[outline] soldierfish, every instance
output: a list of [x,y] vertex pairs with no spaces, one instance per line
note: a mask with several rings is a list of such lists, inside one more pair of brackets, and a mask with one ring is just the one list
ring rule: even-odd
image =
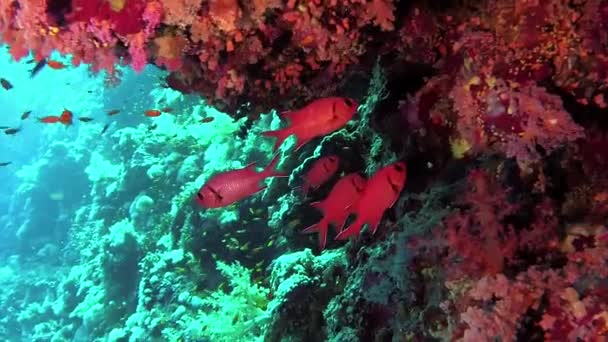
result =
[[327,238],[328,225],[333,223],[338,233],[344,225],[350,213],[347,208],[357,201],[364,190],[366,186],[367,180],[357,173],[351,173],[340,178],[333,187],[329,194],[323,201],[311,203],[312,206],[323,213],[323,218],[317,223],[303,230],[302,233],[310,233],[319,232],[319,245],[320,251],[324,249],[326,244]]
[[372,235],[375,233],[385,211],[393,206],[397,200],[406,182],[406,165],[402,162],[397,162],[386,166],[377,171],[369,180],[360,198],[349,210],[357,215],[355,220],[352,224],[341,231],[336,237],[337,240],[344,240],[351,236],[358,236],[364,224],[368,224]]
[[303,176],[304,181],[303,190],[304,195],[308,195],[307,194],[310,188],[315,189],[319,187],[329,180],[336,172],[339,166],[339,158],[334,155],[328,155],[320,158],[316,160],[307,172]]
[[316,100],[296,111],[287,111],[280,114],[280,115],[289,119],[290,123],[288,127],[274,131],[267,131],[262,133],[264,136],[277,138],[273,150],[276,151],[286,138],[294,134],[297,139],[296,151],[314,138],[326,135],[335,131],[343,127],[354,115],[357,111],[358,103],[352,99],[340,97],[329,97]]
[[260,183],[268,177],[287,177],[287,174],[273,171],[279,160],[279,154],[277,154],[262,172],[255,171],[256,163],[251,163],[243,168],[224,172],[211,177],[199,190],[196,194],[195,201],[204,208],[215,208],[224,207],[253,195],[267,188]]

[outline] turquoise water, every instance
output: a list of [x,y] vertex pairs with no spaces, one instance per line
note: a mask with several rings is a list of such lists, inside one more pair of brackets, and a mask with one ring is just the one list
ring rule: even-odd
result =
[[[36,65],[27,58],[16,64],[2,48],[0,71],[14,87],[0,92],[2,108],[1,125],[20,129],[17,134],[0,136],[1,161],[11,163],[1,168],[0,214],[2,245],[0,252],[1,314],[0,339],[18,341],[168,340],[173,341],[217,340],[214,336],[240,336],[241,340],[254,340],[263,336],[262,321],[267,322],[270,298],[268,264],[277,253],[278,235],[269,227],[270,201],[262,201],[261,195],[228,208],[204,211],[191,201],[195,192],[210,175],[257,161],[262,167],[269,161],[271,143],[255,133],[271,127],[272,115],[266,115],[242,139],[238,135],[244,120],[238,121],[208,106],[196,96],[185,96],[163,86],[163,71],[150,67],[138,75],[127,68],[122,70],[122,83],[108,86],[103,74],[91,75],[84,66],[56,70],[46,67],[31,79],[29,71]],[[39,122],[40,118],[59,115],[66,109],[73,113],[73,124]],[[147,117],[145,110],[166,109],[160,117]],[[25,111],[32,111],[28,118],[20,119]],[[52,55],[55,60],[66,61],[59,56]],[[93,119],[82,123],[81,117]]]

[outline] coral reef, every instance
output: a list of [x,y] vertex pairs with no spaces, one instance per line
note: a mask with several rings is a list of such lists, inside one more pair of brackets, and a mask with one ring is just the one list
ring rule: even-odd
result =
[[[453,1],[441,2],[374,0],[293,1],[93,0],[13,0],[0,2],[0,37],[19,70],[41,67],[71,76],[45,84],[63,90],[73,81],[78,95],[27,100],[35,116],[2,129],[8,152],[24,155],[17,163],[5,163],[7,190],[0,195],[0,339],[36,341],[501,341],[604,340],[608,332],[608,132],[606,93],[608,85],[608,1]],[[274,155],[273,142],[263,132],[279,130],[300,119],[286,113],[328,97],[353,99],[360,104],[353,120],[300,147],[289,137]],[[193,200],[201,187],[217,174],[251,164],[265,165],[276,156],[278,169],[290,177],[269,179],[263,192],[223,208],[203,209]],[[384,186],[383,195],[349,203],[345,225],[332,227],[325,243],[301,232],[319,220],[318,202],[325,199],[342,176],[355,173]],[[329,155],[340,159],[339,167],[304,196],[299,188],[316,161]],[[0,102],[39,77],[31,70],[15,77],[14,86],[3,76]],[[61,110],[75,112],[74,125],[47,125],[41,117]],[[357,220],[367,214],[361,203],[383,204],[360,233]],[[391,173],[377,173],[388,165],[398,165],[404,173],[400,184]],[[344,242],[344,228],[356,223],[355,237]],[[336,113],[335,104],[305,119]]]

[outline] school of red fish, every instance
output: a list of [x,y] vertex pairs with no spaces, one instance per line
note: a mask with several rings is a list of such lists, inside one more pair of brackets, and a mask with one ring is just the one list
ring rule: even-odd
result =
[[[336,240],[342,240],[352,237],[358,237],[364,225],[368,224],[371,234],[375,233],[386,210],[393,207],[406,183],[406,166],[404,162],[395,162],[380,169],[368,179],[357,173],[351,173],[340,177],[324,200],[311,203],[311,206],[322,212],[323,218],[317,223],[303,230],[302,233],[318,233],[318,244],[321,251],[326,247],[329,225],[333,225],[337,233]],[[289,120],[289,125],[285,128],[274,131],[263,132],[262,135],[277,138],[273,149],[274,153],[287,138],[293,135],[296,139],[296,151],[315,138],[324,136],[342,128],[351,120],[357,111],[358,103],[352,99],[340,97],[329,97],[316,100],[298,110],[284,112],[279,115]],[[260,192],[265,189],[264,180],[271,177],[285,177],[289,175],[274,170],[279,160],[279,152],[261,172],[255,172],[255,162],[240,169],[226,171],[213,176],[196,192],[195,201],[204,208],[218,208],[225,207]],[[315,160],[303,176],[303,192],[305,197],[311,189],[317,189],[335,176],[340,166],[339,156],[334,155],[326,155]],[[346,229],[344,226],[351,215],[356,215],[354,220]]]
[[[262,191],[266,188],[262,181],[272,177],[288,177],[287,173],[275,171],[281,155],[276,152],[286,139],[294,135],[296,139],[295,152],[314,139],[325,136],[342,128],[354,117],[358,108],[358,101],[343,97],[327,97],[313,101],[300,109],[280,113],[280,117],[288,120],[290,125],[280,130],[262,132],[263,136],[276,138],[273,150],[276,154],[262,172],[256,172],[256,163],[251,163],[243,168],[222,172],[211,177],[197,192],[194,199],[197,204],[204,208],[219,208],[226,207]],[[351,173],[340,177],[324,200],[311,203],[311,206],[322,212],[323,216],[320,221],[304,229],[301,233],[318,233],[318,244],[321,251],[326,247],[329,225],[335,226],[337,241],[359,236],[364,224],[368,225],[371,234],[375,233],[386,210],[393,207],[406,183],[406,165],[402,162],[395,162],[380,169],[368,179],[357,173]],[[302,177],[302,191],[305,198],[311,190],[316,190],[334,178],[340,168],[340,158],[336,155],[326,155],[315,160]],[[70,110],[64,109],[60,115],[51,115],[38,118],[39,123],[72,125],[74,116]],[[61,69],[66,66],[59,61],[41,60],[32,71],[31,78],[46,65],[53,69]],[[165,113],[170,113],[173,109],[168,108],[144,110],[144,116],[157,117]],[[6,135],[14,135],[21,131],[21,127],[0,126]],[[0,77],[0,84],[7,92],[14,87],[8,80]],[[115,116],[121,112],[117,108],[107,111],[107,116]],[[90,122],[95,119],[89,117],[78,117],[79,122]],[[344,227],[350,215],[355,215],[355,219],[348,227]],[[21,116],[21,120],[26,120],[33,111],[26,111]],[[206,117],[200,121],[206,123],[213,121],[213,117]],[[106,123],[102,129],[101,134],[105,133],[111,123]],[[0,166],[9,166],[12,162],[0,162]]]

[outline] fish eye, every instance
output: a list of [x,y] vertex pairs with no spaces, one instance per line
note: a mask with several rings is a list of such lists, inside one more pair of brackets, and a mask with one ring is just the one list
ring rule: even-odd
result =
[[399,172],[403,172],[405,171],[404,167],[400,164],[395,164],[394,166],[395,170],[397,170]]
[[199,192],[198,191],[196,195],[198,199],[203,200],[204,198],[204,196]]
[[346,105],[350,107],[354,106],[354,104],[352,100],[348,98],[344,98],[344,101]]

